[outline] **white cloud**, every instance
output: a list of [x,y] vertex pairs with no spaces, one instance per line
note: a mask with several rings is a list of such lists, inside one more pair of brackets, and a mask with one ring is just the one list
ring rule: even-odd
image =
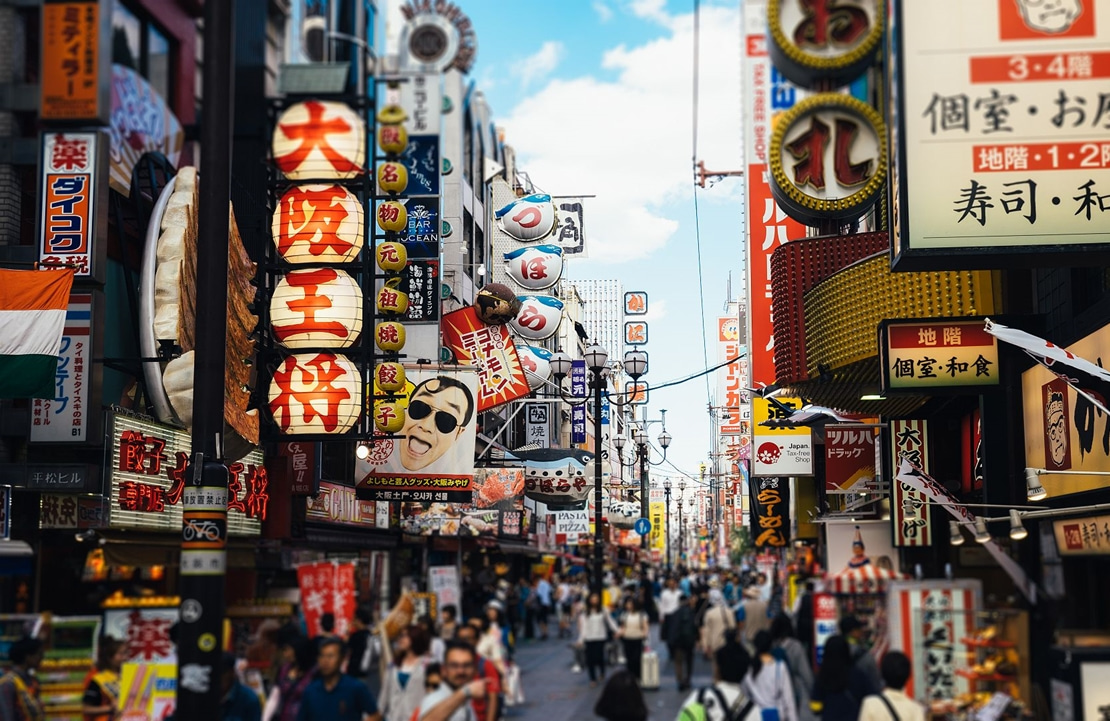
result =
[[666,0],[631,0],[629,8],[634,15],[638,17],[654,21],[664,25],[668,24],[671,19],[665,10]]
[[599,19],[603,23],[608,22],[613,16],[613,11],[610,7],[600,0],[595,0],[592,6]]
[[[591,259],[614,261],[648,256],[669,241],[678,230],[679,220],[690,213],[693,177],[691,143],[693,15],[672,17],[662,37],[635,47],[617,46],[604,53],[602,67],[616,75],[612,81],[590,76],[552,80],[505,116],[506,139],[517,151],[519,164],[542,190],[558,195],[596,194],[586,207],[586,234]],[[703,7],[701,13],[701,58],[699,155],[711,169],[741,167],[740,20],[736,7]],[[648,12],[650,0],[636,0]],[[679,210],[667,205],[672,201],[682,201]]]
[[649,297],[648,304],[648,312],[638,318],[641,320],[651,322],[660,320],[666,316],[666,307],[667,303],[665,299],[654,297]]
[[520,78],[522,86],[526,87],[537,81],[544,79],[554,71],[564,55],[564,45],[557,41],[545,41],[535,53],[516,64],[512,70],[513,75]]

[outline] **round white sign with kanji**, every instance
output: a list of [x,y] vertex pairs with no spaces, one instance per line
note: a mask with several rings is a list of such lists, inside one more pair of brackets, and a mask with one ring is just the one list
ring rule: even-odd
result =
[[279,281],[273,293],[270,304],[270,316],[273,335],[280,344],[287,348],[347,348],[356,341],[362,331],[363,295],[358,283],[345,272],[329,268],[291,271]]
[[366,164],[366,124],[355,111],[343,103],[327,101],[309,100],[291,106],[282,113],[275,127],[272,139],[273,160],[279,170],[290,180],[331,179],[343,179],[352,178],[364,172]]
[[558,281],[562,273],[563,265],[563,249],[559,246],[551,244],[539,244],[541,245],[525,246],[504,254],[505,268],[507,273],[517,285],[528,290],[542,290],[550,287]]
[[564,304],[559,300],[550,296],[528,295],[519,297],[522,304],[521,308],[516,317],[509,324],[518,335],[529,340],[542,340],[548,338],[556,332],[562,319]]
[[531,242],[543,239],[552,233],[556,225],[557,215],[555,206],[549,194],[533,194],[517,199],[496,211],[495,216],[498,228],[516,240],[523,242]]
[[345,356],[329,353],[305,353],[286,357],[273,375],[269,390],[269,409],[275,424],[282,435],[309,434],[342,434],[351,429],[358,420],[362,406],[362,383],[356,366]]
[[364,213],[362,204],[352,193],[339,185],[318,184],[294,186],[285,192],[272,216],[272,236],[280,258],[291,264],[318,263],[343,263],[355,260],[363,247]]

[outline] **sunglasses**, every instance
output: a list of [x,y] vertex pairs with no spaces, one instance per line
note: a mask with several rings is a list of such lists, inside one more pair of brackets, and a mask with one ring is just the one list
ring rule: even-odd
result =
[[[452,432],[458,427],[459,423],[455,417],[446,411],[436,410],[435,415],[435,425],[438,431],[443,434],[447,434]],[[419,400],[414,400],[409,403],[407,414],[415,420],[421,420],[429,416],[433,410],[431,406],[424,402]]]

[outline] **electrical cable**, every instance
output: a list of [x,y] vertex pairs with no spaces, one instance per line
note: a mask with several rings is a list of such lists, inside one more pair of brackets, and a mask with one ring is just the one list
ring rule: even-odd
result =
[[[674,386],[705,376],[721,368],[731,364],[745,357],[746,353],[736,356],[704,370],[690,375],[686,377],[667,382],[657,385],[649,386],[648,391],[655,391]],[[610,394],[614,396],[620,394]]]
[[[692,86],[692,170],[696,171],[698,152],[699,99],[700,67],[700,0],[694,0]],[[698,202],[697,181],[692,179],[697,267],[703,360],[704,365],[708,366],[708,340],[706,331],[707,323],[705,300],[704,278]],[[712,393],[708,377],[705,377],[705,389],[708,401],[712,404]]]

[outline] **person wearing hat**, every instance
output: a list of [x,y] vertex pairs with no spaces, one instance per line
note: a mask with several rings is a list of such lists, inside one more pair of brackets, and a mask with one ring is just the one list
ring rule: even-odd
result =
[[883,682],[876,659],[869,651],[866,640],[867,634],[867,625],[853,614],[840,619],[839,628],[841,635],[847,639],[851,648],[851,656],[853,664],[859,668],[866,676],[869,682],[876,688],[883,688]]
[[853,556],[848,561],[847,566],[852,569],[859,568],[870,565],[871,561],[866,554],[865,546],[862,539],[860,527],[856,525],[855,530],[855,536],[852,545]]

